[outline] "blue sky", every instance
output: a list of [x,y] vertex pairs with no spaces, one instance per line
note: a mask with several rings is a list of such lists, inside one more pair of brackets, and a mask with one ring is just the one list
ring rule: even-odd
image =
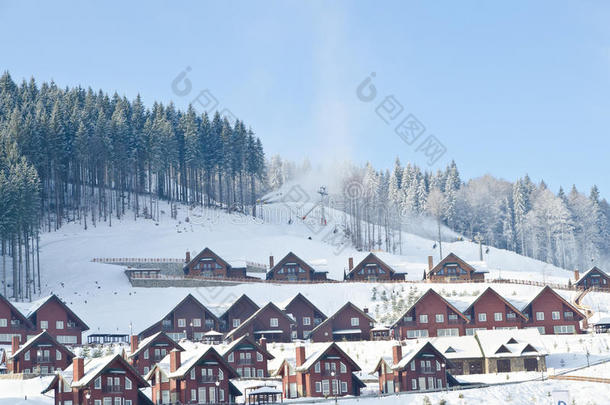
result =
[[[0,2],[0,70],[8,70],[16,80],[33,76],[39,81],[54,79],[60,86],[81,85],[134,97],[139,92],[147,103],[157,100],[184,108],[206,88],[218,101],[218,109],[227,108],[250,125],[263,140],[268,155],[278,153],[297,161],[308,155],[313,163],[348,158],[358,162],[372,161],[376,167],[391,167],[396,156],[435,170],[455,159],[465,179],[488,173],[511,180],[528,173],[536,181],[543,179],[554,189],[575,183],[584,191],[598,183],[604,196],[610,196],[610,176],[606,176],[610,121],[610,6],[603,2],[456,2],[284,1],[270,2],[110,2]],[[446,153],[430,167],[416,144],[405,144],[376,113],[375,107],[390,94],[405,108],[392,124],[411,113],[427,128],[419,142],[432,133],[446,148]],[[356,97],[356,87],[373,71],[377,98],[368,104]],[[191,91],[182,97],[172,91],[172,80],[188,66]]]

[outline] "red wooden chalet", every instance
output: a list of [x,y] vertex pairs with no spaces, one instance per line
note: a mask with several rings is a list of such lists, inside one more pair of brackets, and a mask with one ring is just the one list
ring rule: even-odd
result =
[[304,346],[296,346],[295,351],[295,358],[284,359],[277,370],[276,374],[282,377],[282,386],[284,398],[342,396],[349,395],[360,396],[360,390],[366,385],[353,373],[362,370],[335,342],[324,344],[321,349],[307,357]]
[[303,281],[307,282],[316,281],[322,281],[327,279],[327,272],[321,272],[317,271],[303,260],[297,256],[293,252],[289,252],[284,258],[274,265],[274,260],[273,256],[270,256],[269,261],[270,270],[266,273],[266,280],[288,281],[295,282]]
[[348,272],[345,276],[345,279],[351,281],[369,281],[373,282],[377,281],[404,280],[407,273],[398,273],[391,267],[373,253],[369,253],[363,260],[354,267],[353,264],[353,258],[348,258]]
[[245,294],[243,294],[219,317],[221,332],[227,332],[237,327],[257,311],[261,308]]
[[584,320],[585,316],[575,307],[550,287],[546,286],[520,311],[529,319],[524,324],[524,328],[537,328],[541,334],[575,334],[582,333],[580,322]]
[[17,336],[21,342],[25,341],[27,334],[31,332],[34,328],[31,322],[6,298],[2,295],[0,295],[0,344],[11,344],[13,340],[13,337]]
[[140,341],[137,335],[131,336],[130,345],[130,353],[128,357],[129,363],[138,371],[140,375],[145,376],[157,362],[161,361],[171,350],[176,349],[181,351],[185,350],[179,344],[168,336],[163,332],[158,332]]
[[312,330],[326,320],[327,316],[321,311],[302,294],[298,292],[283,308],[285,313],[292,318],[296,326],[293,330],[293,339],[308,339]]
[[217,351],[211,346],[205,346],[181,352],[175,349],[160,362],[153,367],[145,378],[151,382],[152,390],[152,399],[154,403],[170,404],[179,403],[183,404],[192,403],[234,403],[237,396],[241,396],[241,392],[228,380],[238,377],[237,373]]
[[184,265],[183,269],[185,276],[197,276],[215,278],[221,278],[225,279],[229,278],[246,279],[246,267],[234,267],[207,247],[193,258],[190,258],[190,252],[186,253],[185,265]]
[[401,344],[393,345],[391,358],[384,357],[379,360],[373,372],[378,374],[380,392],[384,394],[399,392],[425,390],[440,390],[446,388],[449,380],[453,380],[447,371],[452,365],[448,359],[429,342],[423,342],[407,346],[404,355]]
[[264,378],[269,377],[268,368],[268,361],[274,359],[273,355],[267,351],[267,342],[265,337],[261,338],[258,343],[249,336],[245,335],[230,343],[221,353],[225,359],[236,371],[239,376],[243,378]]
[[368,314],[368,310],[361,310],[349,301],[343,306],[337,312],[325,320],[312,330],[309,337],[313,342],[326,342],[348,340],[371,340],[371,330],[374,326],[375,320]]
[[394,332],[394,337],[398,339],[446,336],[458,336],[463,335],[465,326],[469,321],[467,317],[463,314],[452,304],[442,297],[433,289],[429,289],[393,324],[391,328]]
[[28,338],[43,331],[47,331],[60,343],[68,345],[78,345],[82,344],[82,333],[90,329],[60,298],[55,295],[50,296],[41,300],[34,304],[27,316],[27,317],[35,329],[30,332]]
[[446,282],[467,281],[480,282],[484,281],[485,271],[478,270],[473,267],[453,253],[451,253],[442,260],[436,266],[432,267],[432,260],[429,256],[429,270],[426,275],[426,279],[431,282]]
[[121,355],[111,355],[105,357],[86,359],[75,357],[71,365],[65,370],[57,373],[49,385],[42,393],[54,391],[55,405],[85,404],[90,405],[148,405],[153,403],[139,389],[148,387],[148,383],[133,369]]
[[523,327],[523,323],[527,321],[527,317],[518,309],[512,304],[504,298],[492,288],[488,287],[484,292],[475,299],[462,313],[470,320],[465,327],[465,335],[474,335],[475,330],[484,329],[517,329]]
[[237,327],[231,330],[224,338],[229,341],[234,341],[242,336],[247,335],[257,339],[264,337],[271,342],[290,342],[291,340],[294,323],[290,317],[273,303],[269,303],[261,308]]
[[8,369],[13,373],[20,373],[45,375],[52,374],[57,370],[64,370],[71,364],[74,354],[47,332],[45,331],[28,340],[20,348],[18,339],[15,335],[12,345],[12,354],[9,359]]
[[143,339],[161,331],[165,332],[168,336],[175,340],[179,340],[185,338],[192,340],[203,340],[206,332],[219,330],[219,319],[208,309],[189,293],[183,300],[179,303],[165,316],[160,320],[140,333],[138,338]]
[[[595,288],[599,288],[606,289],[610,288],[610,276],[602,270],[597,267],[593,267],[577,279],[576,286],[584,289]],[[578,275],[578,272],[575,272],[575,275]]]

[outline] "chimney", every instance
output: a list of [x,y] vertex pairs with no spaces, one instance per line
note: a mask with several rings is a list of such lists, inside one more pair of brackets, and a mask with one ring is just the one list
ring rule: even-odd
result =
[[428,269],[429,271],[433,269],[434,265],[433,264],[433,256],[428,256]]
[[363,310],[364,313],[367,314],[369,313],[369,309],[366,307],[364,307]]
[[306,356],[305,355],[305,348],[306,347],[298,345],[300,346],[296,346],[295,350],[296,352],[296,367],[299,367],[305,363]]
[[190,251],[186,251],[185,263],[189,263],[191,260]]
[[271,254],[269,257],[269,267],[271,270],[274,266],[274,258]]
[[353,257],[349,257],[348,260],[348,269],[351,271],[353,268]]
[[11,340],[11,345],[12,355],[13,355],[19,350],[19,346],[20,338],[19,336],[13,336]]
[[173,349],[170,353],[170,372],[175,372],[181,365],[181,352],[177,349]]
[[130,348],[132,355],[138,348],[138,344],[139,344],[137,335],[132,335],[130,338]]
[[262,337],[261,337],[259,341],[259,345],[260,345],[262,349],[266,350],[267,348],[267,340],[264,336]]
[[577,281],[578,281],[580,277],[579,272],[579,271],[580,270],[576,269],[574,271],[574,280]]
[[392,357],[394,365],[398,364],[402,358],[402,348],[400,344],[401,343],[398,343],[392,347]]
[[84,359],[81,357],[74,357],[73,362],[73,382],[77,382],[78,381],[84,377]]

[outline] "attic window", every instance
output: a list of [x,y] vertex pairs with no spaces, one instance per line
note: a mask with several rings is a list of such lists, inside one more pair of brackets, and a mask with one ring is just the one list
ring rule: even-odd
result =
[[457,351],[452,347],[451,346],[447,348],[445,352],[446,353],[454,353]]
[[504,353],[511,353],[511,351],[503,345],[495,352],[495,354]]
[[529,344],[528,343],[524,349],[523,349],[521,353],[532,352],[538,352],[534,347]]
[[506,343],[509,344],[515,344],[519,343],[513,338],[510,338],[508,342]]

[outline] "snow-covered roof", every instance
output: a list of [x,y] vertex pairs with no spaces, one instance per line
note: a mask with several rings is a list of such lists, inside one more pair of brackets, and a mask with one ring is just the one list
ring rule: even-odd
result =
[[402,357],[398,364],[394,364],[391,368],[397,369],[401,369],[407,366],[411,361],[429,342],[419,342],[414,345],[404,346],[402,347],[403,349]]
[[449,359],[480,358],[484,357],[475,336],[461,336],[459,337],[454,337],[448,338],[444,337],[438,338],[434,338],[431,342],[443,355]]
[[490,330],[479,330],[474,333],[479,343],[484,356],[488,358],[503,357],[516,357],[527,354],[544,356],[548,354],[546,349],[543,344],[538,330],[534,328],[530,329]]
[[[138,354],[144,349],[152,342],[157,339],[160,335],[165,334],[162,330],[146,338],[139,342],[138,347],[134,352],[129,355],[129,357],[132,357]],[[178,347],[182,349],[178,343],[174,343],[179,346]],[[171,340],[168,336],[168,340],[170,340],[171,342]]]

